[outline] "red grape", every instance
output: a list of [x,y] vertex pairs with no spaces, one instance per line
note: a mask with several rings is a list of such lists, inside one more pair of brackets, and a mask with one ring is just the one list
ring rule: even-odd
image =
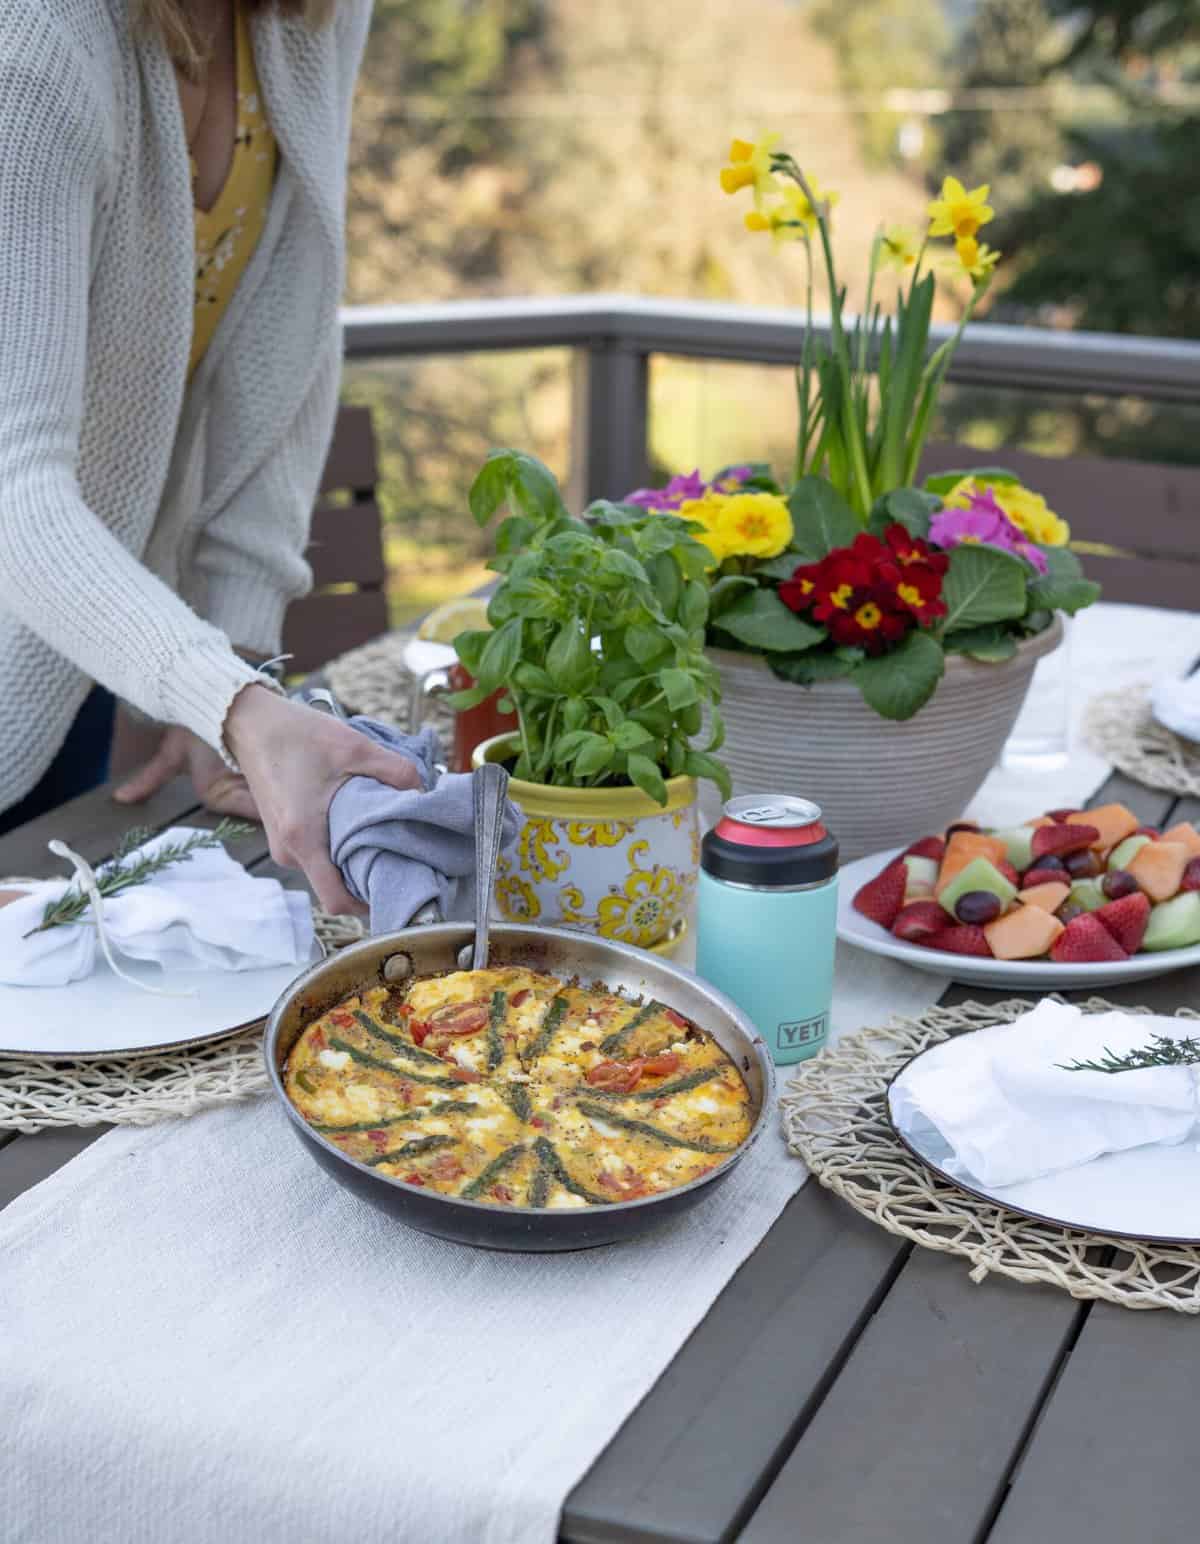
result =
[[1103,866],[1098,856],[1089,849],[1069,854],[1064,861],[1065,871],[1075,879],[1097,877],[1103,870]]
[[993,892],[979,890],[964,893],[958,900],[955,906],[955,914],[959,921],[966,924],[983,925],[996,919],[1003,910],[1002,901]]
[[1123,869],[1116,869],[1105,874],[1101,882],[1101,887],[1106,897],[1115,900],[1136,893],[1140,888],[1134,876]]

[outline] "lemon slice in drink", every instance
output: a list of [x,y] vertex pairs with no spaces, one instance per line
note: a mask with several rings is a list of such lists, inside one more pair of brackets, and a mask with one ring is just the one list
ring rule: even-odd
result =
[[427,615],[420,624],[416,636],[424,641],[450,644],[461,632],[487,629],[490,625],[487,618],[487,600],[477,597],[459,597],[443,603]]

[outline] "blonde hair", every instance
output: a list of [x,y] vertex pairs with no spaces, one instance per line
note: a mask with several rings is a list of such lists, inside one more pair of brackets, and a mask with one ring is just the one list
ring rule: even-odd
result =
[[[194,75],[202,68],[210,44],[202,17],[203,0],[133,0],[132,11],[135,27],[141,34],[160,37],[173,61],[187,74]],[[337,0],[238,0],[247,11],[273,10],[296,18],[315,28],[327,23],[336,8]]]

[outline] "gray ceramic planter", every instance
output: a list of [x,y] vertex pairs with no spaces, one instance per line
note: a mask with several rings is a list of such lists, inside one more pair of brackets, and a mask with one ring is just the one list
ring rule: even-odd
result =
[[[1037,661],[1063,641],[1060,618],[1046,632],[1023,642],[1011,661],[990,665],[951,655],[934,698],[911,720],[900,723],[884,720],[867,707],[854,684],[839,680],[805,688],[778,680],[758,657],[722,650],[709,650],[722,675],[727,741],[720,754],[732,773],[735,795],[782,791],[818,801],[839,841],[843,862],[937,831],[961,814],[999,757],[1023,703]],[[1030,792],[1030,814],[1038,810],[1036,789]]]

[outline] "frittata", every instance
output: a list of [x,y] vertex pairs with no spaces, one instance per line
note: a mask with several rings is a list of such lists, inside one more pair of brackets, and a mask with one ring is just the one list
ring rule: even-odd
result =
[[306,1122],[350,1156],[402,1181],[454,1196],[501,1205],[571,1208],[630,1200],[684,1185],[724,1161],[747,1138],[755,1117],[750,1093],[737,1067],[712,1037],[657,1000],[637,1005],[616,994],[574,985],[521,967],[500,967],[418,979],[401,988],[379,987],[348,997],[307,1026],[290,1054],[286,1070],[287,1094]]

